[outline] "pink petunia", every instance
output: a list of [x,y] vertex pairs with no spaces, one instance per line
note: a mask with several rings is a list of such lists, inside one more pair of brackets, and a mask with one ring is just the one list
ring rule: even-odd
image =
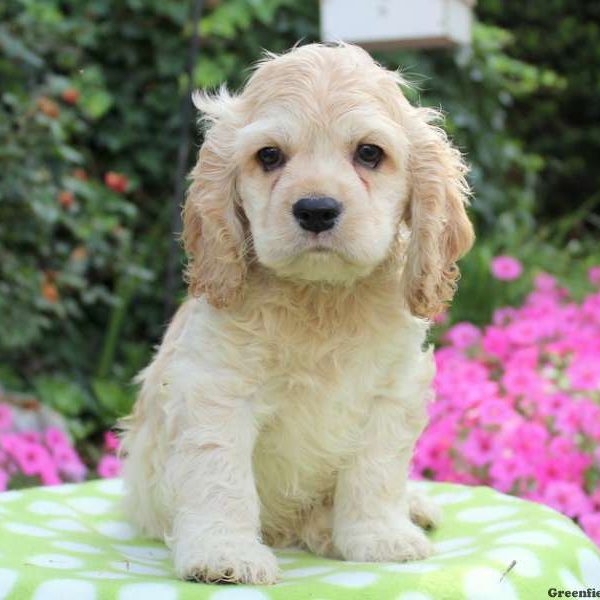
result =
[[591,267],[588,271],[588,278],[591,284],[596,286],[600,286],[600,266],[593,266],[595,267]]
[[557,480],[549,483],[545,490],[541,495],[541,500],[547,505],[572,518],[579,517],[592,511],[592,503],[579,486],[573,483],[566,481]]
[[37,475],[48,466],[52,464],[52,460],[47,450],[42,446],[31,441],[24,440],[15,453],[16,461],[19,467],[25,475],[30,476]]
[[120,474],[122,466],[121,461],[117,457],[110,455],[104,455],[101,459],[98,464],[97,471],[99,476],[103,478],[111,478],[118,477]]
[[8,404],[4,403],[0,403],[0,431],[6,431],[11,429],[12,423],[12,409]]
[[113,431],[108,431],[104,433],[104,447],[106,451],[110,452],[114,452],[118,450],[120,445],[120,441],[118,437]]
[[45,431],[44,436],[45,442],[50,448],[58,446],[59,447],[70,446],[70,441],[66,433],[59,429],[55,427],[50,427]]
[[512,256],[502,255],[494,258],[491,262],[491,270],[494,277],[499,280],[506,281],[511,281],[519,278],[522,273],[523,269],[521,262]]
[[534,285],[535,289],[544,292],[550,292],[556,289],[557,285],[557,281],[555,277],[552,276],[547,273],[542,272],[535,277],[534,281]]
[[566,372],[571,384],[575,389],[582,390],[600,390],[600,357],[596,359],[592,358],[578,358],[576,357],[568,368]]
[[460,350],[468,349],[478,343],[481,338],[481,333],[480,329],[468,322],[461,322],[450,328],[446,333],[446,339],[456,348]]
[[594,513],[589,513],[584,515],[579,519],[581,526],[587,535],[600,547],[600,512],[596,512]]

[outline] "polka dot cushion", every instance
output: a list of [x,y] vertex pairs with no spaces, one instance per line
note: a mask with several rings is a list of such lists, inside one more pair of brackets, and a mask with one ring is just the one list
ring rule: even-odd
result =
[[168,551],[162,544],[142,538],[124,519],[118,507],[122,486],[118,479],[52,488],[40,488],[0,494],[0,599],[71,600],[305,600],[426,600],[435,599],[504,600],[546,598],[548,588],[571,589],[600,588],[600,553],[590,540],[568,519],[545,507],[503,495],[490,489],[437,483],[417,484],[443,508],[444,523],[431,535],[438,553],[428,560],[402,564],[387,563],[377,564],[352,563],[322,559],[301,551],[289,550],[276,552],[283,573],[279,584],[270,587],[196,584],[175,579]]

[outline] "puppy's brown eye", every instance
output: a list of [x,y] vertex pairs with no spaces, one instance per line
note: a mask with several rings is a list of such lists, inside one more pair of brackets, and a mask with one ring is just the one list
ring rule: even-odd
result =
[[257,152],[257,158],[264,170],[269,171],[274,169],[282,165],[284,161],[284,156],[281,150],[276,147],[264,147]]
[[369,168],[377,168],[383,157],[383,150],[379,146],[372,144],[360,144],[357,148],[355,155],[355,160],[362,165]]

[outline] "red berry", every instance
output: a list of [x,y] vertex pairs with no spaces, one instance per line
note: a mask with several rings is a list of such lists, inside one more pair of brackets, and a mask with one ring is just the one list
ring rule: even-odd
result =
[[73,105],[76,104],[80,96],[80,92],[73,88],[68,88],[62,92],[62,99],[66,102]]
[[112,171],[110,171],[105,174],[104,181],[107,186],[114,191],[119,193],[123,193],[127,190],[128,184],[128,180],[126,176]]
[[74,194],[70,191],[61,191],[58,195],[58,200],[61,206],[67,209],[73,206],[75,199]]

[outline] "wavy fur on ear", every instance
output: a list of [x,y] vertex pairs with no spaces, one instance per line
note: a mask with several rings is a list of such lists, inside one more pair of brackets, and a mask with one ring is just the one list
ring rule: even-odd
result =
[[218,308],[229,306],[241,298],[246,272],[246,264],[244,256],[244,228],[238,216],[240,202],[235,189],[235,165],[232,158],[236,123],[236,100],[222,87],[217,95],[209,96],[198,92],[194,94],[193,100],[196,107],[203,112],[202,120],[207,126],[204,143],[199,152],[198,160],[190,175],[191,181],[183,211],[183,240],[188,259],[186,275],[190,293],[195,296],[205,294],[209,303]]
[[470,249],[474,240],[474,232],[465,210],[468,203],[469,188],[465,178],[467,167],[458,151],[450,143],[445,132],[430,123],[440,118],[439,112],[430,109],[418,108],[413,123],[415,128],[411,137],[410,169],[412,181],[411,197],[406,220],[411,230],[404,275],[405,294],[410,308],[414,315],[430,318],[441,312],[454,295],[459,274],[456,261]]

